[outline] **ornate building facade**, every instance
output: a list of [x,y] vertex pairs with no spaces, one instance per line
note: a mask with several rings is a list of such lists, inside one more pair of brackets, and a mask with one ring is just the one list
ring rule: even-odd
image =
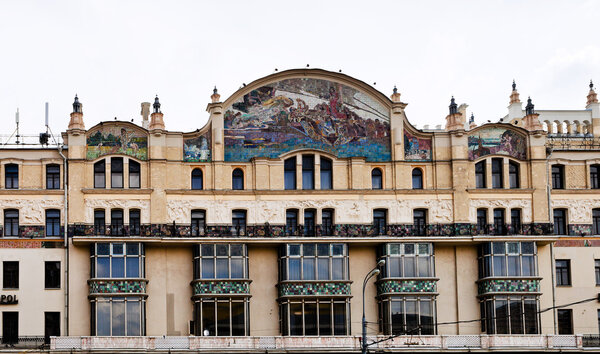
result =
[[[2,247],[4,292],[19,298],[18,304],[1,303],[4,339],[46,335],[55,350],[117,348],[200,350],[360,350],[363,308],[370,349],[461,348],[505,349],[510,348],[581,349],[599,344],[600,309],[597,287],[600,283],[600,106],[591,83],[585,109],[570,111],[535,110],[530,99],[524,110],[514,83],[507,116],[499,122],[477,126],[467,115],[467,106],[451,102],[445,128],[418,129],[409,122],[398,91],[387,97],[363,82],[339,73],[310,69],[284,71],[254,81],[222,102],[216,88],[207,107],[210,117],[206,126],[188,133],[168,131],[159,101],[142,104],[143,126],[123,121],[105,121],[86,130],[82,105],[76,98],[61,148],[1,149],[3,234]],[[373,268],[378,277],[363,281]]]

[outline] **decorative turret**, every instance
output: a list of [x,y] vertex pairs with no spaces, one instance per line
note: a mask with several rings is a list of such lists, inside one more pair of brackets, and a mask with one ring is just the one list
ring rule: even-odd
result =
[[446,131],[461,130],[465,130],[465,118],[463,114],[458,110],[458,106],[455,101],[454,97],[452,96],[450,105],[449,106],[449,114],[446,118]]
[[469,129],[473,129],[478,126],[477,125],[474,120],[475,118],[474,119],[474,114],[472,113],[469,119]]
[[70,121],[68,127],[69,131],[70,130],[76,129],[85,130],[83,119],[82,105],[79,101],[78,97],[76,94],[73,104],[73,111],[70,115]]
[[539,120],[539,114],[535,113],[534,109],[534,105],[530,97],[529,97],[527,101],[526,110],[526,115],[522,120],[523,124],[523,128],[532,131],[538,131],[543,130],[543,126]]
[[522,118],[523,111],[522,108],[522,104],[520,100],[519,94],[517,90],[515,80],[513,80],[512,87],[512,91],[510,96],[510,100],[508,108],[509,110],[508,116],[508,120],[511,121],[517,118]]
[[396,103],[400,103],[401,101],[400,99],[401,95],[398,91],[396,86],[394,86],[393,93],[390,97],[392,101],[392,102]]
[[515,80],[513,80],[512,87],[512,91],[510,97],[510,103],[511,105],[515,103],[521,103],[518,91],[517,92]]
[[597,95],[594,89],[594,86],[592,80],[590,80],[589,88],[590,88],[589,92],[587,96],[587,104],[585,105],[589,106],[591,104],[598,103]]
[[218,94],[218,89],[217,91],[216,85],[213,90],[213,94],[211,95],[211,99],[212,103],[216,103],[220,102],[220,94]]
[[528,97],[526,108],[526,116],[534,114],[534,105],[530,97]]
[[163,119],[163,115],[160,109],[161,105],[158,96],[156,96],[153,106],[153,112],[151,115],[151,121],[149,126],[149,130],[165,130],[165,125]]

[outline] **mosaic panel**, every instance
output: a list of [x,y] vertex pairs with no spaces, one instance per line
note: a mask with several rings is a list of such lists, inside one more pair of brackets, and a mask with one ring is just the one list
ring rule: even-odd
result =
[[195,137],[183,139],[183,152],[184,150],[183,160],[187,162],[211,162],[211,130],[209,129],[201,135]]
[[43,226],[35,225],[29,225],[27,226],[19,226],[19,233],[20,237],[44,237],[45,235],[45,227]]
[[478,292],[480,295],[488,293],[503,292],[539,292],[539,280],[535,279],[486,279],[478,282]]
[[117,154],[122,154],[134,157],[141,160],[147,160],[147,155],[148,151],[147,144],[148,139],[146,134],[139,130],[135,130],[127,126],[121,125],[106,124],[97,128],[96,132],[90,133],[87,137],[87,146],[86,159],[92,160],[104,155]]
[[285,282],[278,285],[280,297],[291,296],[331,296],[335,295],[342,296],[350,296],[351,292],[350,288],[351,284],[343,282],[301,282],[295,283]]
[[576,236],[587,236],[592,235],[592,225],[590,224],[569,224],[568,227],[568,231],[569,235]]
[[147,280],[127,280],[89,280],[89,295],[104,294],[145,294],[146,292]]
[[355,156],[366,157],[368,161],[387,161],[391,160],[389,109],[368,95],[355,89],[339,83],[319,79],[295,78],[272,83],[256,89],[245,95],[226,109],[224,118],[225,152],[225,161],[248,161],[254,157],[262,157],[277,158],[283,153],[301,148],[309,148],[323,150],[342,158]]
[[0,248],[63,248],[63,242],[61,241],[56,242],[52,241],[30,240],[4,240],[0,242]]
[[404,131],[404,144],[405,154],[404,159],[410,161],[427,161],[431,160],[432,146],[432,140],[418,137],[413,135],[405,128]]
[[522,160],[526,159],[526,151],[527,149],[525,137],[518,133],[512,130],[496,127],[490,127],[478,130],[468,136],[468,154],[470,160],[474,160],[480,157],[493,154],[507,155]]
[[247,281],[223,280],[225,281],[209,281],[195,282],[193,285],[193,295],[218,294],[249,294],[249,282]]
[[429,293],[437,291],[437,280],[411,280],[391,279],[387,280],[385,279],[377,282],[377,290],[379,295],[383,294],[396,293],[420,293],[429,292]]

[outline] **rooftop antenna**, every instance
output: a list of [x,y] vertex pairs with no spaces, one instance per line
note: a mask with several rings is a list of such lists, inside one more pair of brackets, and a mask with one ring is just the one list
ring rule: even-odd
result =
[[20,136],[19,131],[19,110],[18,107],[15,115],[16,129],[16,144],[20,144],[19,139]]
[[44,133],[40,133],[39,136],[39,141],[41,145],[48,145],[48,141],[51,136],[55,145],[59,146],[59,144],[56,140],[53,133],[52,132],[49,125],[49,104],[47,101],[45,104],[45,120],[46,132]]

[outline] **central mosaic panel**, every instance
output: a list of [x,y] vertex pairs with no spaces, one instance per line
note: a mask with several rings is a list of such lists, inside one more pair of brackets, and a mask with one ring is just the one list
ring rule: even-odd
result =
[[387,161],[391,159],[390,144],[390,126],[389,109],[368,95],[355,89],[339,83],[319,79],[298,78],[284,80],[266,85],[251,91],[226,109],[224,122],[225,134],[225,161],[247,161],[254,157],[276,158],[287,151],[303,148],[311,148],[329,152],[339,157],[364,157],[369,161]]

